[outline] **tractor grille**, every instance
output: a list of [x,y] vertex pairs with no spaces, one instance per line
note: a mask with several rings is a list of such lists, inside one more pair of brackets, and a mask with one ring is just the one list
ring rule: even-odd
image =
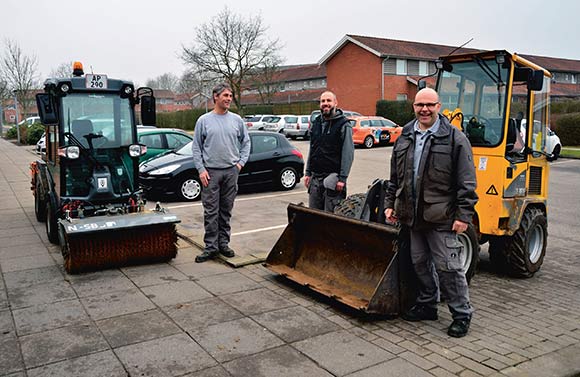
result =
[[541,194],[542,182],[542,168],[540,167],[532,166],[530,167],[529,190],[529,194],[532,195],[539,195]]

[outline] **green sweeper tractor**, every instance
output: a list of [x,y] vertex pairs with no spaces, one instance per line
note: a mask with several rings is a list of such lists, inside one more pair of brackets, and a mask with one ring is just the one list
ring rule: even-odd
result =
[[31,188],[34,194],[36,220],[46,223],[46,233],[50,242],[61,245],[65,269],[69,274],[139,264],[167,261],[177,255],[177,238],[176,225],[181,220],[158,205],[152,210],[147,210],[138,184],[138,171],[139,157],[146,152],[146,147],[138,144],[135,117],[135,106],[140,105],[142,124],[155,125],[155,99],[150,88],[135,89],[131,82],[109,78],[105,75],[84,74],[81,63],[75,63],[72,78],[50,78],[45,81],[43,93],[37,94],[36,99],[39,115],[46,130],[46,152],[41,159],[31,163]]

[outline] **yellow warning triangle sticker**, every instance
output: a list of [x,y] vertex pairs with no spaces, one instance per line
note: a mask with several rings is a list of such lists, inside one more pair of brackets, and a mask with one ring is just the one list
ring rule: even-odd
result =
[[495,185],[491,185],[487,191],[486,190],[486,194],[491,195],[498,195],[498,193],[495,187],[493,186]]

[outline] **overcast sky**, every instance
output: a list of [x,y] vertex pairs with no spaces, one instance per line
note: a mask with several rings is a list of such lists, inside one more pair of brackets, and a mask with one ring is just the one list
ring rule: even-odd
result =
[[227,5],[233,12],[243,16],[261,15],[271,38],[278,38],[283,45],[281,52],[286,64],[316,63],[326,53],[346,34],[351,34],[457,46],[474,37],[468,47],[484,49],[504,49],[515,52],[580,60],[580,1],[530,1],[493,0],[481,1],[436,0],[358,0],[338,1],[316,0],[247,0],[243,1],[111,0],[88,1],[78,0],[1,0],[0,5],[0,53],[4,50],[4,39],[8,38],[17,42],[26,54],[37,56],[41,81],[59,64],[77,60],[83,62],[86,72],[103,73],[111,77],[129,79],[138,84],[167,72],[171,72],[179,76],[185,68],[179,57],[183,45],[192,46],[196,27],[207,22]]

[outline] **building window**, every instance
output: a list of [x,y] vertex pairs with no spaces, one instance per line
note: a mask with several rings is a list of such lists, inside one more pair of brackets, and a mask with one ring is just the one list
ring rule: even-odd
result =
[[571,80],[572,84],[576,84],[577,83],[577,79],[576,75],[572,74],[571,76]]
[[398,101],[406,101],[408,97],[407,98],[407,94],[403,94],[405,93],[401,94],[397,94],[396,99]]
[[408,60],[407,62],[408,74],[411,75],[415,75],[413,76],[419,75],[419,72],[420,62],[416,60]]
[[394,59],[387,59],[383,60],[383,74],[396,74],[396,60]]
[[420,61],[419,64],[419,75],[424,76],[428,75],[428,62],[426,61]]
[[406,75],[407,73],[407,60],[403,59],[397,59],[396,62],[396,74],[399,75]]

